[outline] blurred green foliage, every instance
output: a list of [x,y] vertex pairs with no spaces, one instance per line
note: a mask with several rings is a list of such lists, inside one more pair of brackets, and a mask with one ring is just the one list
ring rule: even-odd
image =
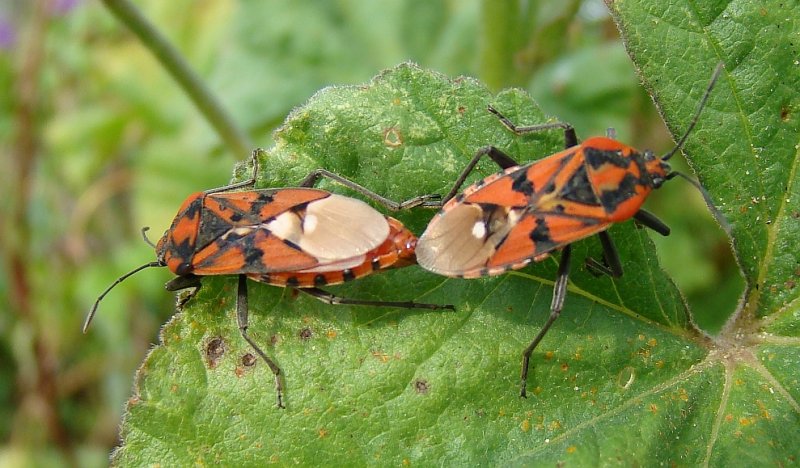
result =
[[[153,226],[154,237],[168,226],[182,200],[191,192],[227,183],[234,162],[249,155],[231,153],[173,80],[138,40],[98,2],[41,0],[0,5],[0,90],[0,123],[2,208],[0,297],[7,306],[0,320],[0,464],[59,461],[102,465],[117,440],[117,428],[135,369],[173,309],[173,296],[163,290],[168,271],[150,271],[124,283],[107,298],[88,336],[79,333],[84,314],[99,292],[122,273],[153,258],[153,251],[139,237],[140,226]],[[258,147],[271,145],[271,133],[290,111],[326,85],[363,83],[383,69],[408,60],[452,76],[463,74],[479,78],[496,90],[513,85],[528,89],[546,112],[573,123],[581,136],[603,133],[608,125],[616,127],[621,140],[662,153],[673,144],[648,96],[641,88],[604,6],[598,0],[523,2],[397,0],[392,2],[285,0],[254,1],[141,0],[135,4],[180,51]],[[722,317],[695,317],[706,330],[717,331],[738,300],[742,285],[726,241],[689,184],[673,184],[653,197],[650,207],[673,227],[673,237],[657,240],[667,267],[693,307],[723,311]],[[586,70],[602,70],[586,80]]]

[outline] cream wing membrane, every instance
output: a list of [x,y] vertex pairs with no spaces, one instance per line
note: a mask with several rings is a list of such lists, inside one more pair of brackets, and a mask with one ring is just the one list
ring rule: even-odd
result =
[[484,221],[483,211],[479,206],[466,204],[456,206],[439,217],[432,223],[418,241],[416,248],[416,255],[418,264],[429,271],[449,276],[457,276],[467,270],[481,268],[495,251],[495,245],[491,242],[487,242],[487,231]]
[[521,218],[522,210],[501,206],[485,207],[475,204],[464,203],[455,205],[434,219],[418,241],[416,248],[417,264],[430,271],[447,276],[470,276],[476,271],[484,268]]
[[306,253],[315,257],[323,264],[359,257],[381,245],[388,237],[390,230],[389,225],[385,217],[367,204],[357,199],[332,194],[328,197],[308,203],[304,213],[288,212],[282,213],[266,226],[273,234],[298,246]]

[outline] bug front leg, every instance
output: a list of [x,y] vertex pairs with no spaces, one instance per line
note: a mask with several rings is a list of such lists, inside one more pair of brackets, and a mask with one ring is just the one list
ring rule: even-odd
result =
[[209,194],[224,192],[241,188],[246,187],[254,186],[258,170],[258,156],[263,150],[259,148],[252,151],[252,172],[250,177],[244,181],[231,184],[225,186],[207,190],[202,193]]
[[439,208],[442,204],[440,194],[433,194],[421,195],[405,201],[399,202],[384,197],[344,177],[324,169],[316,169],[309,174],[299,185],[301,187],[312,187],[322,177],[328,178],[341,184],[380,204],[390,210],[395,211],[403,210],[419,206],[435,208]]
[[239,275],[237,297],[237,318],[240,334],[251,347],[266,363],[274,374],[276,391],[277,405],[280,408],[285,408],[282,395],[283,389],[281,377],[281,370],[276,363],[269,358],[249,336],[247,332],[248,326],[248,304],[247,281],[246,275]]
[[560,314],[566,297],[570,267],[571,253],[571,245],[567,244],[562,251],[552,298],[550,315],[540,331],[524,351],[522,363],[520,397],[527,397],[526,390],[529,365],[530,358],[533,352]]
[[670,233],[670,228],[666,224],[653,214],[645,210],[641,209],[635,213],[633,217],[638,222],[663,236],[668,236]]
[[402,302],[382,301],[376,301],[353,299],[337,296],[319,288],[296,288],[297,290],[307,294],[325,303],[332,305],[355,305],[366,306],[391,307],[413,309],[422,309],[437,310],[444,309],[455,310],[454,305],[445,305],[420,303],[409,301]]

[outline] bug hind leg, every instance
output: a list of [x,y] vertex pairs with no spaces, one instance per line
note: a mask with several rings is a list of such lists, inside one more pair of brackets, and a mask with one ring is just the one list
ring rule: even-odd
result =
[[549,317],[537,335],[523,352],[523,356],[521,372],[521,377],[520,396],[526,398],[527,381],[530,359],[533,352],[549,330],[562,311],[566,295],[570,268],[571,254],[571,245],[567,244],[562,250],[561,256],[554,288]]
[[353,299],[337,296],[319,288],[297,288],[295,289],[309,295],[325,303],[332,305],[354,305],[384,307],[394,307],[398,308],[415,309],[442,310],[441,309],[455,310],[454,305],[449,305],[431,304],[408,301],[397,302],[389,301],[378,301]]
[[238,281],[237,298],[237,320],[240,333],[243,338],[251,347],[266,363],[274,375],[277,404],[278,408],[285,408],[283,401],[283,388],[281,376],[282,372],[280,368],[250,337],[247,332],[249,323],[248,310],[247,275],[239,275]]

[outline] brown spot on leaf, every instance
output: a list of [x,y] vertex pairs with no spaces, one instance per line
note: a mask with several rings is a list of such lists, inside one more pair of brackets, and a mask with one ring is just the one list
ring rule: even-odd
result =
[[205,351],[207,364],[210,369],[216,368],[226,352],[224,340],[220,337],[215,337],[206,344]]
[[242,365],[245,367],[253,367],[256,363],[257,360],[255,356],[251,353],[247,353],[242,356],[241,361]]

